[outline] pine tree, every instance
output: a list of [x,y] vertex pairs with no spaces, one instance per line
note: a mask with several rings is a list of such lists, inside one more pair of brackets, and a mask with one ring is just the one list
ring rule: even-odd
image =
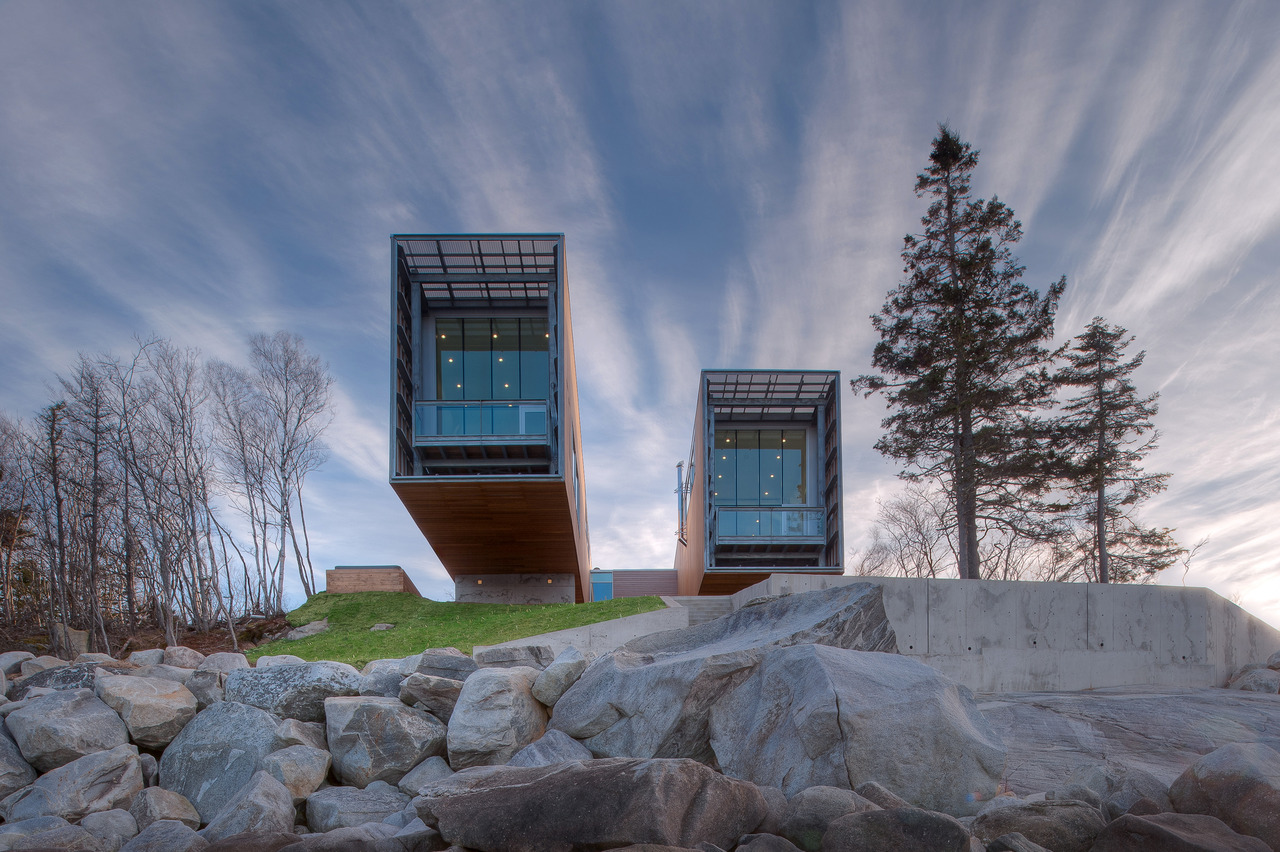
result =
[[904,278],[872,321],[881,338],[874,350],[873,364],[883,375],[863,375],[851,383],[855,391],[884,392],[891,413],[882,423],[887,432],[875,445],[881,453],[905,463],[904,479],[936,479],[949,493],[956,516],[959,572],[962,578],[980,578],[978,517],[1003,517],[1016,524],[1019,488],[1040,471],[1040,438],[1029,417],[1051,399],[1050,353],[1042,346],[1053,335],[1053,319],[1066,279],[1058,280],[1043,296],[1021,282],[1023,270],[1010,250],[1022,235],[1013,211],[994,197],[989,201],[971,198],[970,181],[979,154],[944,125],[934,141],[928,168],[917,178],[916,195],[930,199],[921,234],[904,237]]
[[1070,510],[1089,532],[1075,541],[1076,558],[1091,563],[1086,572],[1102,583],[1139,579],[1174,564],[1186,551],[1177,544],[1170,529],[1143,527],[1137,518],[1137,508],[1151,496],[1166,489],[1169,473],[1147,474],[1139,467],[1146,454],[1156,447],[1159,435],[1151,420],[1158,411],[1158,392],[1141,398],[1129,377],[1144,361],[1144,350],[1124,361],[1124,351],[1134,339],[1123,327],[1109,325],[1100,317],[1095,317],[1065,353],[1067,364],[1056,373],[1055,381],[1062,388],[1079,388],[1079,394],[1065,402],[1058,424],[1066,459],[1064,466]]

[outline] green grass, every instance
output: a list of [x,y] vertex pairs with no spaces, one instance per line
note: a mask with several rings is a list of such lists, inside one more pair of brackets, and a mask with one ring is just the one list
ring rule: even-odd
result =
[[[330,625],[326,632],[298,640],[278,640],[247,651],[250,661],[264,655],[292,654],[307,660],[332,660],[348,663],[359,668],[371,660],[407,656],[434,647],[454,647],[469,655],[475,645],[489,645],[552,631],[575,627],[663,608],[659,597],[624,598],[585,604],[513,605],[437,602],[405,593],[368,592],[340,594],[318,593],[286,617],[295,627],[327,617]],[[376,623],[394,623],[394,629],[379,631],[369,630]]]

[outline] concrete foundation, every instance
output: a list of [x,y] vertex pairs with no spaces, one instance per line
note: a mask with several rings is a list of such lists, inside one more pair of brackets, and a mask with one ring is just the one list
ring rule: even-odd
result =
[[459,603],[533,604],[571,603],[575,602],[575,578],[573,574],[557,573],[553,574],[508,574],[462,575],[455,580],[455,601]]
[[755,597],[803,592],[854,582],[873,582],[883,587],[885,610],[896,633],[900,653],[917,658],[976,692],[1065,691],[1138,684],[1173,686],[1223,686],[1232,672],[1247,662],[1263,662],[1280,647],[1279,631],[1208,589],[1164,586],[955,580],[778,574],[732,596],[734,610]]

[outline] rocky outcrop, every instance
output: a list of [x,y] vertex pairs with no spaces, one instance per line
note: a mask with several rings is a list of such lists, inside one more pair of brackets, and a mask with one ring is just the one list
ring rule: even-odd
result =
[[542,736],[547,724],[546,709],[533,697],[531,689],[540,671],[531,667],[482,668],[467,678],[448,726],[447,742],[449,763],[454,769],[505,763],[521,749]]
[[346,784],[363,787],[376,780],[395,784],[412,768],[428,757],[445,753],[446,727],[428,713],[407,706],[395,698],[369,697],[332,697],[325,702],[327,740],[335,774]]
[[298,665],[273,666],[263,669],[238,669],[228,675],[224,690],[224,701],[242,703],[262,709],[278,716],[319,723],[325,720],[324,702],[326,698],[358,695],[362,676],[354,667],[343,663],[328,662],[317,662]]
[[550,725],[585,743],[595,754],[603,756],[686,757],[710,763],[714,760],[707,729],[711,707],[752,673],[766,648],[814,643],[861,650],[896,651],[896,642],[883,608],[880,586],[857,583],[815,592],[772,600],[703,624],[642,637],[594,661],[556,704]]
[[985,721],[969,691],[919,662],[898,655],[864,652],[814,645],[763,649],[750,673],[733,688],[724,692],[711,709],[709,729],[711,750],[722,772],[761,784],[781,787],[788,795],[816,785],[848,787],[875,780],[917,807],[959,815],[974,814],[979,803],[995,794],[1004,766],[1005,751],[998,735]]
[[127,807],[136,793],[144,788],[136,746],[121,745],[112,749],[87,755],[44,774],[31,785],[10,795],[0,803],[0,814],[7,823],[43,816],[56,816],[75,822],[89,813]]
[[485,852],[521,852],[528,850],[604,849],[635,843],[650,843],[689,848],[702,841],[730,849],[737,838],[754,830],[766,814],[766,803],[755,785],[726,777],[692,760],[662,760],[605,759],[529,768],[485,767],[462,771],[436,784],[413,803],[426,823],[435,823],[445,842]]
[[118,675],[99,677],[96,687],[96,695],[123,720],[133,741],[140,746],[153,749],[162,748],[170,743],[197,712],[197,700],[191,691],[181,684],[165,679]]
[[6,717],[6,724],[25,760],[40,772],[46,772],[89,754],[110,749],[128,742],[128,730],[117,714],[87,688],[55,692],[32,700]]
[[1169,797],[1176,810],[1182,813],[1203,814],[1218,818],[1239,833],[1259,838],[1273,849],[1280,849],[1280,751],[1259,743],[1233,743],[1217,749],[1196,761],[1170,786]]
[[197,715],[164,751],[159,764],[159,784],[184,796],[196,807],[205,822],[213,819],[228,801],[243,788],[260,768],[262,759],[271,751],[280,720],[264,710],[235,702],[225,701],[211,706]]

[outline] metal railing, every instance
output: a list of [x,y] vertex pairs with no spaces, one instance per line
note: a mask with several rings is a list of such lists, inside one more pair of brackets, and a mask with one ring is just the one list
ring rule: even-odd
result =
[[716,512],[716,538],[763,537],[810,537],[819,538],[824,535],[824,510],[820,507],[717,507]]
[[415,438],[428,440],[458,436],[489,437],[493,436],[530,437],[545,437],[547,433],[547,404],[545,400],[479,400],[475,401],[446,401],[420,402],[415,404]]

